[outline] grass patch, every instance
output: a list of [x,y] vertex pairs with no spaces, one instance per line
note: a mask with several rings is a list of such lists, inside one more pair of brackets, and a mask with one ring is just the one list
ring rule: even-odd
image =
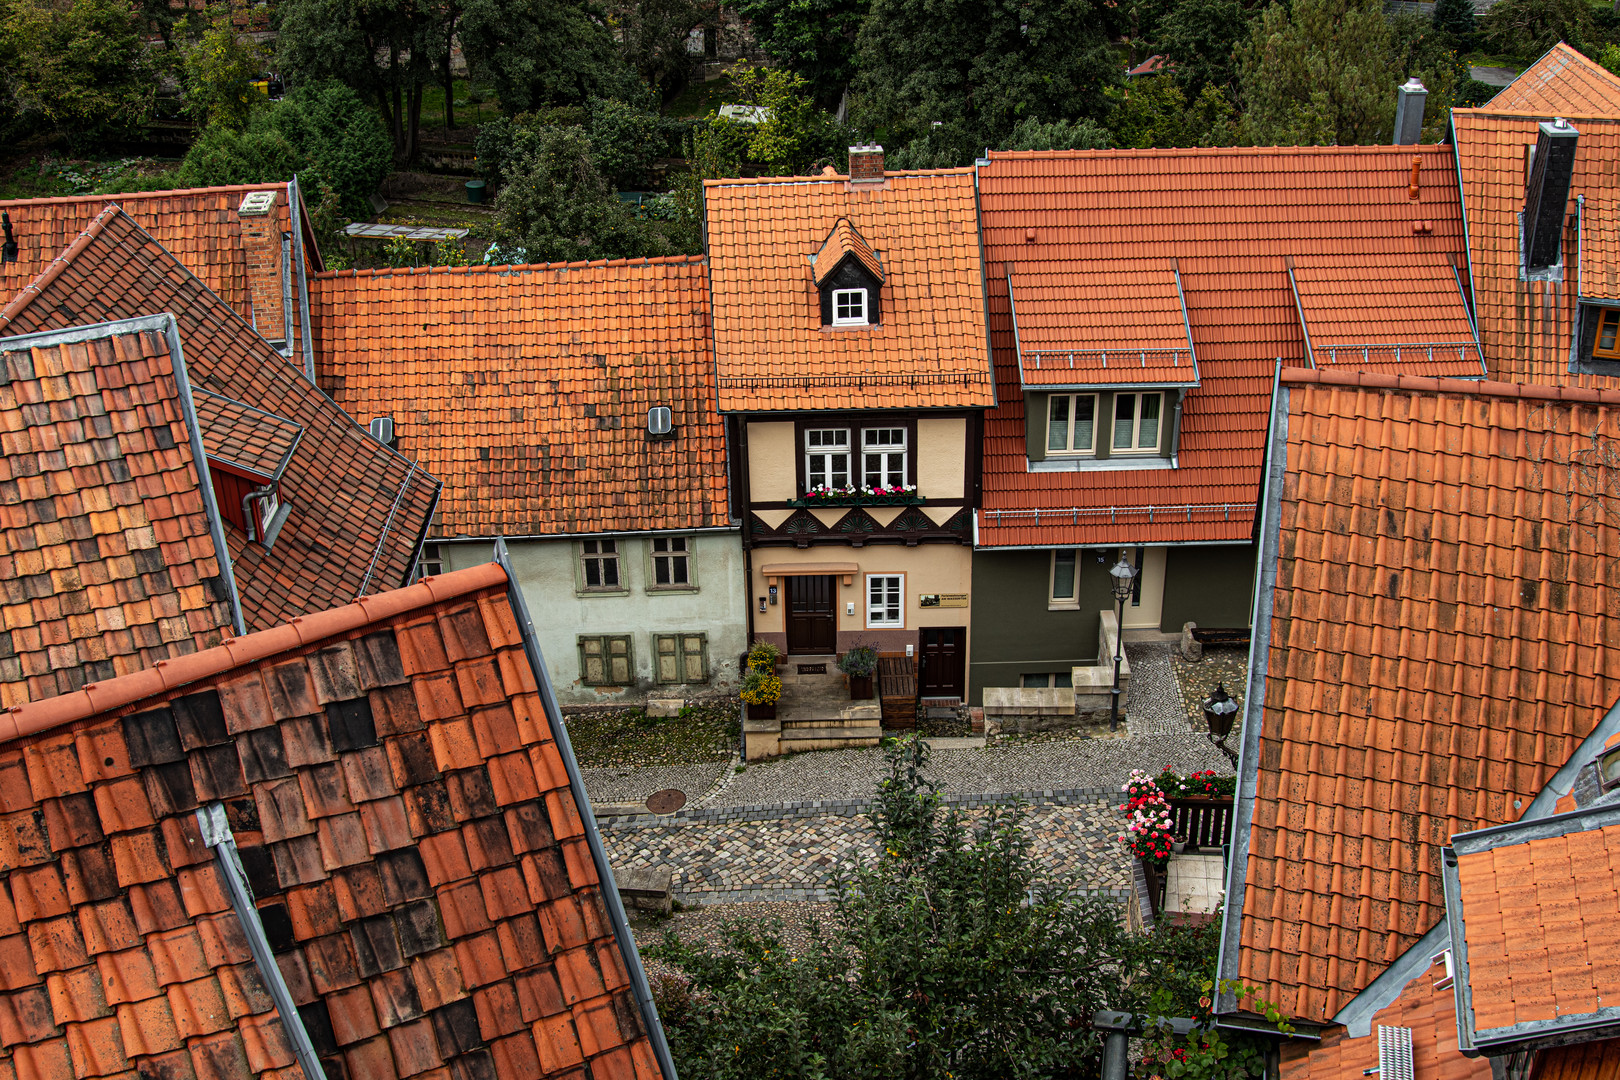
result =
[[499,106],[490,90],[475,87],[466,79],[453,80],[453,99],[456,129],[446,129],[444,125],[444,87],[437,84],[424,86],[421,116],[421,131],[424,136],[431,135],[437,141],[472,143],[476,130],[462,131],[463,127],[474,129],[479,123],[499,117]]
[[681,716],[665,718],[649,717],[643,709],[601,710],[571,715],[566,719],[569,737],[579,764],[586,768],[631,768],[687,765],[729,758],[740,738],[740,720],[735,704],[688,706]]

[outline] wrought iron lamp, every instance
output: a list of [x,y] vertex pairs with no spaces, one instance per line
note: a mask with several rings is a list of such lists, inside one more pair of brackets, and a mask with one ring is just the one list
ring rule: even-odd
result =
[[1110,704],[1110,731],[1117,731],[1118,727],[1120,690],[1119,677],[1123,651],[1123,605],[1131,598],[1135,578],[1138,570],[1127,561],[1122,551],[1119,562],[1108,571],[1113,580],[1112,590],[1116,603],[1116,637],[1113,661],[1113,677]]
[[1211,696],[1205,699],[1202,706],[1210,740],[1235,764],[1238,756],[1225,746],[1225,740],[1231,732],[1239,705],[1224,689],[1224,682],[1219,682],[1215,691]]

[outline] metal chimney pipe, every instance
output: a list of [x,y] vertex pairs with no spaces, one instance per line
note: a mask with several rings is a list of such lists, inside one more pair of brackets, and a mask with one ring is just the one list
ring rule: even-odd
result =
[[1397,109],[1394,130],[1394,145],[1412,145],[1419,144],[1426,106],[1427,90],[1415,76],[1397,89]]

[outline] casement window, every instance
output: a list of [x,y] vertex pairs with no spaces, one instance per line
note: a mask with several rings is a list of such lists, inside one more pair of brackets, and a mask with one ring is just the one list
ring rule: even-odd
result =
[[1068,671],[1048,673],[1027,673],[1020,676],[1020,688],[1068,688],[1072,686],[1072,673]]
[[806,485],[811,489],[822,487],[844,488],[851,484],[851,464],[850,431],[846,429],[810,429],[805,432]]
[[655,681],[662,684],[681,684],[704,683],[709,680],[707,641],[705,633],[653,634],[655,673]]
[[1089,394],[1060,394],[1050,397],[1048,404],[1046,449],[1049,454],[1095,454],[1096,416],[1097,397]]
[[832,292],[833,326],[850,326],[867,325],[869,321],[867,310],[867,289],[837,289]]
[[866,627],[871,628],[900,628],[904,626],[904,575],[867,575],[867,610]]
[[582,576],[581,581],[583,590],[618,591],[624,589],[617,540],[610,539],[582,540],[580,554]]
[[1078,578],[1079,564],[1076,549],[1055,549],[1051,554],[1051,564],[1049,580],[1049,609],[1078,609]]
[[649,546],[650,564],[646,587],[651,590],[663,589],[684,590],[695,587],[695,578],[692,569],[688,537],[652,537]]
[[416,580],[442,574],[444,562],[442,544],[430,543],[423,546],[419,560]]
[[863,483],[870,488],[904,486],[907,478],[907,429],[901,428],[870,428],[862,430]]
[[1620,309],[1612,308],[1603,308],[1600,312],[1595,339],[1593,343],[1592,354],[1594,358],[1620,361]]
[[1158,453],[1160,436],[1163,395],[1159,392],[1142,393],[1116,393],[1114,399],[1114,419],[1111,445],[1113,452],[1120,454],[1139,453]]
[[630,686],[634,676],[632,641],[631,635],[582,635],[577,638],[580,661],[580,682],[589,686]]

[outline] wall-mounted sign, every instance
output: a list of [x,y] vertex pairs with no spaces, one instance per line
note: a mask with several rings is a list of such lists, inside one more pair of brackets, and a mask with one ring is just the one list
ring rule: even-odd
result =
[[969,604],[969,594],[919,594],[919,606],[923,608],[966,608]]

